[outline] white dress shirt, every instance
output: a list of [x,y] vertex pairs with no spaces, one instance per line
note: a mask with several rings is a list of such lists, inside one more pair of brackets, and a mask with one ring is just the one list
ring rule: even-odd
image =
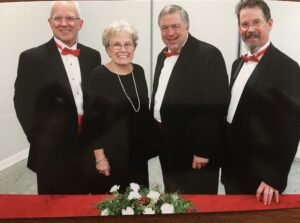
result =
[[[61,53],[61,49],[58,48],[59,51],[64,64],[64,65],[68,78],[74,98],[77,110],[78,115],[83,115],[83,95],[81,85],[81,74],[79,62],[78,57],[75,56],[71,54],[67,55],[62,55]],[[56,38],[54,38],[57,43],[63,48],[66,47],[73,50],[77,48],[77,43],[71,47],[69,47],[66,45],[61,41]]]
[[[249,61],[246,63],[244,63],[233,85],[231,92],[231,98],[227,116],[227,121],[228,123],[232,123],[238,104],[245,86],[247,82],[258,63],[258,62]],[[270,41],[260,48],[257,52],[259,52],[263,50],[269,46],[270,42]],[[250,54],[252,53],[248,52],[248,56],[252,55]],[[258,59],[260,60],[262,56],[261,55]]]
[[172,55],[174,56],[167,57],[164,62],[164,65],[161,71],[161,74],[159,78],[158,87],[155,95],[154,102],[154,117],[158,122],[162,122],[160,112],[160,110],[165,93],[173,68],[174,67],[179,56],[180,55]]

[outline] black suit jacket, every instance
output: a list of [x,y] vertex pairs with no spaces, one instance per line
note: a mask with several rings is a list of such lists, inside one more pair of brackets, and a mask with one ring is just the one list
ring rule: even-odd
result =
[[[18,118],[30,144],[30,149],[28,161],[28,167],[37,173],[45,167],[45,171],[50,171],[54,166],[58,169],[62,166],[67,166],[68,162],[74,162],[72,155],[77,153],[78,142],[77,125],[77,112],[75,102],[65,68],[62,60],[53,38],[50,41],[40,46],[22,52],[19,59],[17,78],[15,82],[15,87],[14,104]],[[81,51],[79,59],[81,73],[83,94],[85,91],[85,86],[92,71],[97,65],[101,64],[101,58],[99,52],[81,44],[77,44]]]
[[[204,42],[198,40],[189,34],[188,39],[181,51],[177,61],[173,69],[168,83],[160,110],[162,121],[163,140],[166,144],[160,151],[160,157],[163,167],[170,170],[187,169],[191,169],[193,155],[210,158],[212,164],[216,156],[217,152],[222,144],[224,121],[228,99],[229,92],[228,85],[228,79],[224,60],[220,51],[213,46]],[[153,114],[154,99],[157,89],[159,79],[164,62],[165,56],[162,51],[158,56],[154,78],[151,108]]]
[[[268,49],[254,70],[245,86],[230,127],[229,136],[229,143],[226,154],[226,160],[223,172],[223,182],[236,182],[242,187],[248,188],[246,192],[250,192],[255,193],[261,181],[263,181],[282,192],[285,188],[287,183],[287,177],[296,152],[299,141],[300,113],[300,69],[297,63],[276,48],[271,43]],[[243,60],[239,59],[233,63],[232,70],[232,82],[234,82],[243,64]]]

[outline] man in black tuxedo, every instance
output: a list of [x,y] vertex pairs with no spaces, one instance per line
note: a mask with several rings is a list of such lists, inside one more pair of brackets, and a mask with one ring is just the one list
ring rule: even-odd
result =
[[161,32],[162,39],[166,46],[158,56],[155,72],[151,108],[154,116],[156,145],[162,167],[166,192],[179,191],[183,193],[199,193],[216,194],[218,189],[219,164],[218,159],[219,152],[223,144],[224,134],[225,117],[229,93],[228,88],[228,79],[224,60],[220,51],[212,45],[198,40],[189,34],[189,18],[187,13],[182,7],[175,5],[168,5],[161,10],[158,21]]
[[269,34],[273,24],[269,7],[263,0],[246,0],[239,3],[236,9],[239,25],[239,32],[248,50],[248,54],[241,57],[233,63],[231,79],[231,99],[227,117],[228,127],[228,143],[224,166],[222,170],[222,180],[227,194],[256,194],[258,200],[262,200],[265,205],[271,204],[272,200],[279,201],[279,193],[283,192],[286,187],[288,174],[298,146],[300,133],[300,69],[298,64],[293,60],[273,46],[269,39]]
[[86,186],[89,182],[84,182],[84,176],[81,169],[82,162],[81,157],[83,153],[83,135],[81,129],[84,114],[83,109],[83,96],[88,79],[93,68],[101,64],[101,58],[99,52],[95,50],[78,43],[77,38],[78,33],[82,27],[83,21],[80,17],[79,8],[77,2],[71,1],[54,1],[51,6],[50,17],[48,21],[53,32],[54,37],[48,42],[37,47],[22,52],[20,56],[15,87],[14,104],[18,118],[30,144],[30,148],[28,162],[28,168],[37,173],[38,191],[39,194],[64,194],[85,193],[89,192]]

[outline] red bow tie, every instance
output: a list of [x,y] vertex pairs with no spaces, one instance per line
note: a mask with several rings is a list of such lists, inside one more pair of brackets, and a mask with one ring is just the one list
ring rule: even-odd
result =
[[259,62],[259,57],[261,56],[266,52],[267,48],[265,48],[265,49],[261,51],[255,55],[251,55],[249,56],[245,55],[241,55],[242,60],[246,63],[250,61],[257,62]]
[[61,53],[63,55],[67,55],[71,54],[77,57],[81,56],[80,55],[80,49],[76,49],[74,50],[64,47],[63,49],[57,42],[56,44],[57,48],[61,49],[62,50]]
[[164,55],[167,57],[176,56],[174,55],[179,55],[179,52],[165,51],[163,51]]

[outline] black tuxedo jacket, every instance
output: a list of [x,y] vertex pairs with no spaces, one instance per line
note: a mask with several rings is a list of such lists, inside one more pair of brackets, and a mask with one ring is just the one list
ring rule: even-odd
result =
[[[226,161],[224,166],[222,179],[224,183],[229,182],[236,182],[241,187],[249,188],[244,193],[255,193],[261,181],[263,181],[282,192],[285,188],[287,183],[287,177],[296,152],[299,141],[300,113],[300,69],[297,63],[276,48],[271,43],[265,54],[257,65],[246,84],[242,94],[230,127],[229,136],[229,143],[226,152]],[[242,59],[238,59],[233,63],[231,81],[233,84],[243,64]]]
[[[15,82],[15,88],[14,103],[17,116],[26,135],[30,144],[30,149],[28,161],[28,167],[37,173],[45,167],[45,171],[51,171],[51,168],[59,168],[68,164],[74,161],[72,156],[78,152],[77,113],[75,102],[65,68],[62,60],[53,38],[50,41],[40,46],[22,52],[19,59],[17,78]],[[96,66],[101,64],[101,58],[99,52],[78,43],[78,47],[82,51],[79,60],[81,73],[83,94],[85,91],[85,86],[92,71]]]
[[[160,110],[162,121],[162,127],[160,132],[163,132],[163,139],[159,139],[166,143],[159,151],[160,159],[163,167],[170,170],[191,169],[193,154],[208,158],[213,162],[223,142],[224,121],[228,100],[229,91],[228,86],[228,79],[224,60],[220,51],[213,46],[198,40],[189,34],[188,39],[181,51],[177,61],[173,69],[168,83]],[[151,111],[153,114],[154,99],[157,89],[159,79],[164,62],[165,56],[162,51],[158,56],[154,77],[153,90],[151,104]]]

